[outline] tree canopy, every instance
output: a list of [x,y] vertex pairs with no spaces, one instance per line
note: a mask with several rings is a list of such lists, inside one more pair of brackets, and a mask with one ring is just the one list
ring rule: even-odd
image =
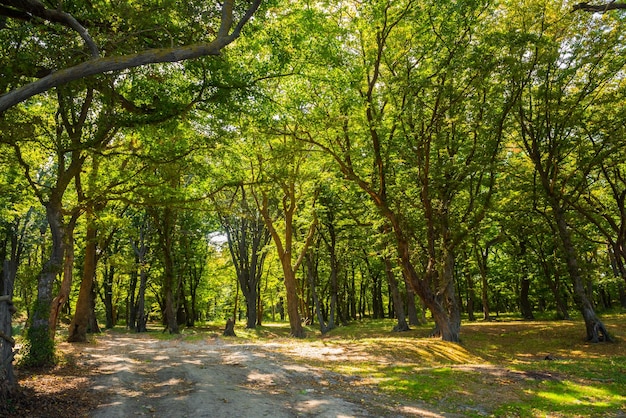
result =
[[621,4],[592,5],[529,0],[437,2],[433,1],[225,1],[220,4],[143,0],[133,2],[0,0],[0,254],[3,260],[0,293],[0,374],[3,394],[14,385],[12,318],[26,324],[24,364],[53,364],[57,324],[64,319],[70,341],[85,341],[87,333],[121,324],[140,332],[158,323],[171,333],[209,321],[243,320],[250,329],[266,321],[288,320],[293,337],[305,337],[303,324],[316,323],[322,333],[352,321],[385,317],[395,318],[397,332],[431,320],[433,336],[459,344],[464,321],[474,321],[479,311],[485,321],[507,311],[530,321],[538,314],[581,319],[587,340],[606,343],[613,339],[601,320],[601,312],[626,304],[626,192],[623,118],[626,98],[624,17],[618,13],[593,14],[621,8]]

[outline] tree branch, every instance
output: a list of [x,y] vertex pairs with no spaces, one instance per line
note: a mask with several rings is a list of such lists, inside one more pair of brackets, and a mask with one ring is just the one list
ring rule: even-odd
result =
[[598,5],[592,5],[588,3],[584,2],[573,5],[572,12],[578,10],[595,13],[600,13],[612,10],[626,9],[626,3],[618,3],[612,2],[604,4]]
[[0,0],[0,5],[9,6],[0,8],[0,12],[8,17],[19,18],[19,19],[28,20],[33,16],[55,23],[59,23],[77,32],[85,42],[94,58],[99,56],[99,50],[96,44],[91,37],[85,27],[78,22],[73,16],[61,10],[57,10],[47,9],[44,4],[37,0]]
[[[243,17],[239,21],[232,32],[223,36],[219,36],[209,43],[205,43],[161,49],[151,49],[134,54],[99,58],[95,58],[77,65],[54,72],[43,78],[11,91],[0,97],[0,114],[19,103],[55,87],[83,78],[111,71],[118,71],[150,64],[159,63],[177,62],[207,56],[218,56],[222,49],[239,37],[242,28],[258,8],[262,0],[253,0]],[[227,20],[233,18],[226,10],[223,14]],[[224,8],[229,7],[230,2],[224,2]],[[11,3],[11,1],[3,0],[2,3]],[[228,28],[232,27],[228,23]]]

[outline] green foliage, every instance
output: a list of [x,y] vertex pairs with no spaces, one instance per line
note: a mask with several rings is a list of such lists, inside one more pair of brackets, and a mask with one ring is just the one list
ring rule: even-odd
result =
[[26,330],[26,338],[22,349],[25,354],[18,360],[18,365],[22,367],[45,367],[54,365],[58,361],[55,352],[55,345],[54,340],[49,337],[47,328],[35,328],[31,326]]

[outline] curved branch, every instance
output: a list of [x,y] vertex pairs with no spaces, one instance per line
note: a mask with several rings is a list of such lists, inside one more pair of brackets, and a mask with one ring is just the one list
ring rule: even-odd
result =
[[[242,28],[258,8],[262,0],[254,0],[244,15],[239,21],[231,33],[221,36],[208,43],[197,44],[168,48],[152,49],[129,55],[96,58],[71,67],[60,70],[38,80],[11,91],[0,97],[0,114],[19,103],[55,87],[90,76],[112,71],[117,71],[157,63],[177,62],[207,56],[216,56],[220,54],[221,50],[239,37]],[[223,2],[223,19],[232,23],[232,0]],[[228,29],[232,25],[228,23]]]
[[572,11],[576,11],[578,10],[595,13],[600,11],[600,13],[612,10],[626,9],[626,3],[618,3],[612,2],[604,4],[598,5],[592,5],[586,2],[582,2],[573,6]]
[[91,53],[94,58],[99,56],[99,49],[84,26],[79,23],[73,16],[60,10],[47,9],[44,4],[37,0],[2,0],[0,3],[7,7],[1,7],[0,12],[8,17],[17,18],[24,20],[29,20],[33,16],[55,23],[59,23],[77,32],[85,42]]

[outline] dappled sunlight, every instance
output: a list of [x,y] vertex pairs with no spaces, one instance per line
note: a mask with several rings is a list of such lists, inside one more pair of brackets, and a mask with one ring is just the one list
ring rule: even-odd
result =
[[571,412],[587,410],[596,411],[605,411],[615,413],[621,412],[621,414],[626,413],[626,394],[617,394],[612,391],[610,387],[592,387],[569,381],[565,381],[554,384],[544,385],[533,394],[539,398],[547,405],[552,405],[551,408],[555,411]]
[[[149,402],[153,406],[168,399],[178,401],[184,409],[194,399],[216,398],[226,412],[242,398],[263,403],[268,411],[278,398],[299,414],[339,417],[342,410],[354,411],[360,407],[359,399],[372,393],[398,401],[387,404],[396,415],[435,417],[443,416],[428,410],[460,413],[464,416],[573,416],[599,416],[608,411],[619,410],[626,402],[624,380],[618,373],[626,373],[625,344],[588,344],[581,336],[580,324],[574,321],[546,322],[512,322],[475,323],[463,328],[460,345],[425,336],[425,328],[406,333],[383,332],[386,322],[369,333],[366,323],[341,328],[332,336],[302,339],[253,337],[249,338],[206,337],[194,332],[192,342],[176,335],[167,339],[144,337],[113,336],[85,350],[85,358],[100,363],[99,376],[111,376],[123,387],[116,395],[138,403]],[[355,393],[356,404],[346,402],[343,393]],[[96,390],[103,393],[108,389],[101,385]],[[362,334],[354,339],[354,332]],[[261,333],[269,335],[267,328]]]

